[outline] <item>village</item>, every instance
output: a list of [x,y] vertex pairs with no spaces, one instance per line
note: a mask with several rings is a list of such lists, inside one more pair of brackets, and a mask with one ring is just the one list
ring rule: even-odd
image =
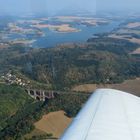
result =
[[15,84],[23,87],[28,86],[26,85],[30,84],[30,81],[26,81],[20,78],[13,74],[10,73],[12,72],[8,72],[8,73],[2,75],[0,79],[1,84],[2,83],[5,83],[11,85]]

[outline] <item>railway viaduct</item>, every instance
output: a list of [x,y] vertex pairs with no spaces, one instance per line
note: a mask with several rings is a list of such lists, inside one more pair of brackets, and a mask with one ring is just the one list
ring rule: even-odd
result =
[[57,91],[45,90],[31,89],[25,89],[25,90],[28,94],[30,96],[36,100],[43,101],[55,98],[56,97],[59,95],[70,94],[75,94],[80,95],[78,94],[83,95],[89,95],[89,93],[82,93],[67,91]]

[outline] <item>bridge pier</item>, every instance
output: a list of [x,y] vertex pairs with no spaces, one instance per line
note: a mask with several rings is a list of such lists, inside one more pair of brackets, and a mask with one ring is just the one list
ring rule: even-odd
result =
[[50,99],[55,98],[53,91],[47,91],[47,92],[43,90],[37,90],[33,89],[35,90],[31,89],[26,89],[26,91],[28,94],[30,96],[36,100],[45,101],[46,99]]

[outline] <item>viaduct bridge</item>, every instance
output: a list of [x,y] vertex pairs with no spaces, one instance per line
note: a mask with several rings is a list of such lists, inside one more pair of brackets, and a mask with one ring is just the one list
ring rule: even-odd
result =
[[71,91],[73,92],[69,91],[68,92],[66,91],[59,91],[45,90],[31,89],[25,89],[25,90],[28,94],[30,96],[36,100],[43,101],[55,98],[56,97],[59,95],[69,94],[73,95],[71,94],[75,94],[80,95],[78,94],[83,95],[91,95],[88,93],[83,93],[75,92]]

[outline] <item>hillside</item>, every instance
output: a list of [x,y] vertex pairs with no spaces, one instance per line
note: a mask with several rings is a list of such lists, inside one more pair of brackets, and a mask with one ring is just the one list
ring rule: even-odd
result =
[[3,140],[17,140],[21,139],[22,136],[28,132],[29,132],[34,129],[34,127],[33,123],[39,119],[42,115],[42,102],[36,102],[31,98],[27,94],[24,89],[16,85],[12,85],[0,84],[0,126],[0,139]]
[[[139,45],[130,42],[125,40],[119,39],[112,39],[104,37],[97,38],[89,39],[87,43],[83,44],[79,44],[63,45],[59,47],[46,49],[47,48],[37,49],[33,49],[25,47],[20,45],[18,46],[13,46],[12,48],[2,49],[0,51],[2,54],[2,58],[0,62],[3,70],[7,71],[10,69],[14,71],[16,69],[25,76],[35,81],[49,85],[48,88],[55,89],[69,89],[73,86],[78,84],[91,83],[119,83],[127,79],[140,76],[140,61],[139,57],[130,53],[139,48]],[[8,58],[8,54],[10,54]]]
[[27,95],[23,89],[17,86],[12,86],[0,84],[0,130],[6,125],[6,121],[20,109],[28,102],[32,99]]
[[[118,39],[112,39],[104,36],[100,36],[100,38],[92,38],[87,41],[87,43],[81,44],[77,44],[61,45],[55,48],[34,48],[26,47],[22,44],[11,45],[8,47],[0,48],[0,82],[7,83],[2,77],[7,75],[8,72],[15,76],[27,83],[24,87],[34,87],[38,89],[61,90],[69,91],[77,85],[92,84],[118,84],[128,79],[132,79],[140,76],[140,56],[132,53],[138,48],[139,48],[139,44],[132,43],[126,40]],[[51,112],[63,110],[69,118],[75,117],[78,112],[86,101],[90,95],[85,94],[82,96],[78,94],[74,95],[72,94],[64,95],[60,95],[53,99],[48,102],[37,102],[31,99],[25,92],[23,88],[16,85],[10,85],[0,84],[0,93],[1,97],[0,102],[0,139],[5,140],[17,140],[23,139],[25,135],[33,131],[34,129],[35,133],[39,128],[35,129],[34,123],[40,120],[42,116],[47,114]],[[53,136],[53,134],[49,135],[49,131],[43,133],[41,130],[42,136],[36,136],[39,140],[44,138]],[[35,138],[34,135],[30,135],[32,140]]]
[[[69,120],[68,117],[72,117],[76,116],[76,115],[86,101],[88,99],[89,95],[82,95],[84,96],[78,95],[60,95],[53,99],[54,100],[49,100],[49,102],[37,102],[30,98],[24,91],[24,89],[19,87],[19,86],[14,85],[8,86],[10,85],[0,85],[0,96],[1,94],[0,103],[0,139],[5,140],[21,140],[19,139],[23,140],[25,135],[31,132],[35,129],[34,123],[38,121],[42,118],[42,116],[51,112],[63,110],[66,112],[67,117],[63,115],[62,116],[60,115],[60,119],[62,118],[61,117],[66,118]],[[52,135],[53,137],[53,131],[51,135],[50,134],[50,130],[48,129],[43,133],[41,134],[44,136],[38,136],[47,138],[51,136]],[[54,136],[56,136],[55,133],[54,131]],[[34,136],[33,134],[33,138],[34,140]],[[59,133],[58,131],[59,135],[61,132]]]

